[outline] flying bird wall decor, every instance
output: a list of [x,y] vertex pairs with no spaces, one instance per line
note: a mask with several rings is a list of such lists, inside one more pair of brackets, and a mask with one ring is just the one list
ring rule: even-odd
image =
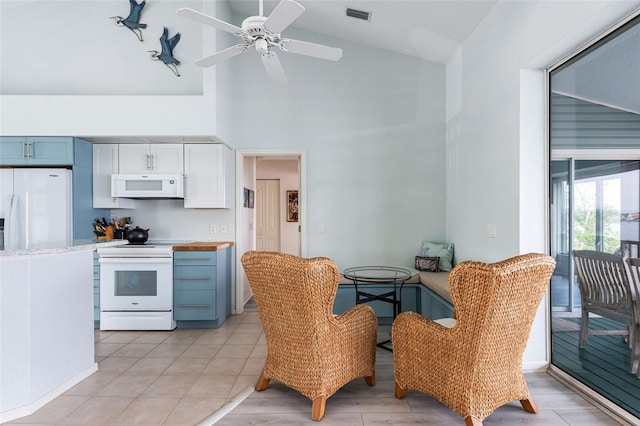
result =
[[140,4],[135,0],[129,0],[130,6],[130,11],[129,15],[125,18],[118,16],[114,16],[110,18],[115,19],[116,26],[117,25],[126,27],[134,33],[141,42],[143,41],[142,33],[141,29],[147,28],[147,25],[139,22],[141,13],[146,3],[146,0],[143,0]]
[[150,50],[152,60],[158,60],[162,62],[178,77],[181,77],[176,67],[181,63],[173,55],[173,49],[180,40],[181,35],[178,33],[169,39],[168,35],[168,31],[167,27],[164,27],[162,35],[160,38],[161,52],[154,50]]

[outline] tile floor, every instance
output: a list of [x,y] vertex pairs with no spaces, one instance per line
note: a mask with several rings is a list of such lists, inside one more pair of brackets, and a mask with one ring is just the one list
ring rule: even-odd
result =
[[[33,414],[9,423],[15,425],[196,425],[256,382],[267,350],[256,311],[229,318],[221,328],[213,330],[175,330],[171,332],[96,332],[96,358],[99,364],[98,371]],[[394,398],[392,354],[378,348],[376,377],[378,383],[372,388],[367,386],[362,379],[354,380],[329,399],[322,425],[441,425],[464,424],[461,418],[432,398],[413,391],[402,401]],[[525,413],[517,402],[502,407],[485,420],[485,424],[562,425],[613,425],[614,421],[548,375],[538,373],[526,375],[532,392],[541,412],[537,415]],[[288,425],[319,424],[310,420],[311,403],[296,392],[273,382],[266,391],[253,393],[219,421],[218,425],[244,425],[257,424]],[[380,338],[389,328],[381,327]]]

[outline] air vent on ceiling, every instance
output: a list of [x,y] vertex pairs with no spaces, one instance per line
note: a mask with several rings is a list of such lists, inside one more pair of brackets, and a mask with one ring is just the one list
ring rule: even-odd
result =
[[371,13],[372,12],[368,12],[349,8],[347,8],[346,13],[347,16],[368,21],[370,21]]

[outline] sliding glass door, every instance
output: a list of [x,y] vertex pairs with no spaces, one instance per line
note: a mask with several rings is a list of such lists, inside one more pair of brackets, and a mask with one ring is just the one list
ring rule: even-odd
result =
[[[638,257],[637,248],[640,241],[640,71],[640,17],[636,16],[623,23],[603,38],[550,71],[549,125],[550,131],[550,250],[557,264],[551,283],[552,326],[551,364],[625,411],[624,418],[634,417],[640,423],[640,378],[628,370],[632,353],[628,341],[617,335],[590,335],[586,346],[581,348],[579,343],[582,318],[581,298],[572,255],[574,249],[619,254],[625,257]],[[626,325],[601,316],[590,314],[589,329],[625,331]],[[627,242],[635,242],[634,249],[629,250]]]

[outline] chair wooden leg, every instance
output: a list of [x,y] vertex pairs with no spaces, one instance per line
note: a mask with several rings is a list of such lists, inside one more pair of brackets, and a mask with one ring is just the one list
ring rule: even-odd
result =
[[255,388],[256,391],[261,391],[265,390],[268,386],[270,381],[270,379],[266,379],[264,376],[264,371],[261,371],[260,375],[256,383]]
[[465,425],[468,426],[482,426],[482,421],[481,421],[475,417],[471,416],[467,416],[464,420],[465,420]]
[[368,376],[364,377],[365,382],[370,386],[375,386],[376,381],[375,378],[375,373],[370,376]]
[[312,405],[312,412],[311,416],[312,420],[317,421],[321,420],[324,415],[326,404],[326,396],[321,396],[314,399]]
[[536,404],[530,395],[527,399],[520,400],[520,402],[524,410],[530,413],[538,414],[538,408]]
[[589,313],[583,310],[581,320],[581,327],[579,347],[582,348],[586,348],[588,335],[589,323]]
[[403,389],[396,381],[395,384],[395,396],[397,399],[401,399],[405,397],[407,395],[408,391],[407,389]]

